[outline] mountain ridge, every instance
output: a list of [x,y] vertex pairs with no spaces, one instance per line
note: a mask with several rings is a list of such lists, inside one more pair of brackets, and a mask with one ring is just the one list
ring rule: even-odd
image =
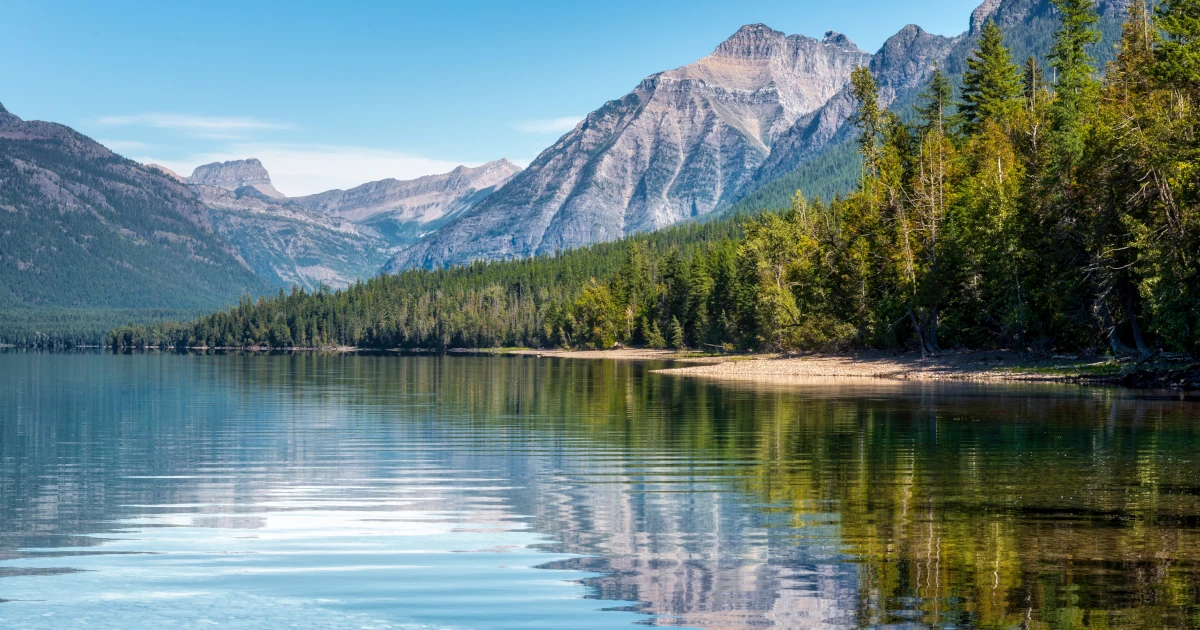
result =
[[67,126],[41,121],[24,121],[4,108],[0,117],[0,307],[179,308],[215,308],[266,288],[237,251],[215,233],[209,209],[197,200],[186,187],[155,170],[122,157]]
[[[1048,0],[985,0],[970,14],[967,31],[952,37],[932,34],[911,23],[892,35],[874,55],[859,51],[845,36],[828,31],[823,41],[801,35],[789,36],[761,24],[745,24],[706,57],[674,70],[652,74],[625,96],[605,103],[540,155],[504,189],[393,257],[384,269],[389,272],[416,267],[437,268],[480,260],[499,260],[538,255],[654,229],[731,207],[740,199],[792,173],[853,136],[849,118],[856,106],[848,87],[849,66],[820,89],[799,90],[802,63],[789,68],[782,82],[764,81],[763,60],[788,60],[780,51],[818,44],[860,54],[860,65],[868,65],[876,77],[883,105],[902,109],[912,103],[936,64],[957,80],[983,23],[992,18],[1005,30],[1017,60],[1030,54],[1045,58],[1058,22]],[[1128,0],[1097,0],[1102,41],[1092,48],[1100,67],[1109,57]],[[652,133],[642,134],[630,148],[626,140],[655,102],[676,106],[654,112],[663,123]],[[792,61],[820,63],[821,55],[792,56]],[[710,140],[688,146],[686,130]],[[773,117],[762,111],[772,97],[778,109]],[[703,103],[670,97],[679,94],[700,95]],[[854,168],[848,161],[838,168]]]
[[278,287],[298,286],[312,291],[322,286],[341,288],[375,275],[401,245],[411,242],[446,219],[467,209],[521,170],[505,158],[476,167],[460,166],[451,171],[410,180],[387,179],[367,183],[348,190],[336,190],[300,197],[284,197],[273,188],[268,170],[258,159],[250,158],[197,166],[191,177],[181,179],[163,166],[149,165],[183,182],[211,210],[213,228],[234,246],[258,276]]
[[752,183],[752,176],[770,154],[770,146],[800,118],[811,113],[848,84],[851,70],[871,57],[842,35],[830,32],[821,40],[800,35],[786,35],[758,23],[742,27],[705,57],[687,65],[646,77],[628,94],[597,109],[542,154],[498,192],[388,263],[389,271],[411,266],[435,267],[482,258],[508,258],[550,252],[670,225],[686,218],[704,215],[737,197]]
[[428,175],[408,180],[389,178],[365,183],[349,189],[336,189],[315,194],[288,198],[292,201],[315,211],[359,221],[365,221],[387,212],[400,220],[427,223],[440,219],[460,209],[455,206],[481,189],[498,188],[522,170],[505,157],[476,167],[461,165],[446,173]]

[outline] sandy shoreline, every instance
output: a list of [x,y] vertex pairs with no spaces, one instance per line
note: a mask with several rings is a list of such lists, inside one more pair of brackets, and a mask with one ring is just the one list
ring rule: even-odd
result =
[[583,350],[571,351],[552,349],[543,350],[523,349],[502,351],[502,353],[511,355],[563,358],[629,360],[667,360],[710,363],[727,361],[730,357],[720,356],[699,356],[694,353],[680,352],[672,350],[662,350],[627,348],[606,350]]
[[[429,353],[500,355],[595,360],[642,361],[667,361],[685,365],[654,370],[658,373],[680,376],[747,381],[802,382],[827,381],[831,379],[874,379],[878,380],[1027,382],[1120,385],[1137,388],[1188,390],[1200,390],[1200,365],[1184,357],[1152,357],[1142,364],[1130,361],[1119,362],[1104,356],[1057,356],[1041,358],[1000,351],[957,351],[926,358],[919,355],[874,351],[843,355],[825,355],[785,356],[756,354],[716,355],[685,351],[624,348],[605,350],[577,350],[505,348],[485,349],[458,348]],[[316,349],[288,349],[281,352],[365,353],[422,353],[410,350],[370,350],[341,346]],[[201,350],[236,350],[254,352],[280,352],[266,348],[208,349]]]
[[866,353],[854,356],[818,355],[791,358],[763,357],[668,369],[660,372],[676,375],[739,379],[754,379],[762,377],[813,378],[873,378],[932,381],[941,380],[1063,382],[1098,381],[1093,377],[1085,376],[1088,367],[1095,366],[1101,359],[1070,358],[1039,360],[1029,360],[1010,353],[998,352],[964,352],[947,354],[932,358],[923,358],[918,355],[893,355],[881,353]]
[[799,357],[782,357],[774,355],[731,355],[703,356],[666,350],[619,349],[592,351],[532,350],[511,352],[527,356],[622,360],[670,360],[694,365],[663,369],[656,372],[674,375],[743,380],[762,379],[864,378],[931,381],[940,380],[1061,382],[1103,382],[1104,378],[1096,373],[1097,366],[1107,365],[1106,359],[1099,357],[1065,357],[1034,359],[1007,352],[952,352],[927,359],[915,354],[897,355],[885,352],[866,352],[853,355],[811,355]]

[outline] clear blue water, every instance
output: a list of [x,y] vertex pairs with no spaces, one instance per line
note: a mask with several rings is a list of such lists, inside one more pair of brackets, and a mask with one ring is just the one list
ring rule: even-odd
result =
[[640,624],[704,628],[865,626],[870,625],[1009,626],[1040,620],[1043,625],[1190,625],[1197,617],[1197,568],[1200,564],[1200,439],[1195,401],[1175,396],[1068,388],[862,383],[805,386],[718,384],[650,373],[653,364],[505,357],[467,357],[35,354],[4,353],[0,359],[0,625],[7,628],[625,628]]

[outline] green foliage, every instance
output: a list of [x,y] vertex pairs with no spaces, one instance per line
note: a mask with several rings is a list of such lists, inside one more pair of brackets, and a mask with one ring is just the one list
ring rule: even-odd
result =
[[675,349],[686,349],[687,345],[683,328],[677,317],[672,317],[670,329],[671,341],[671,347]]
[[618,334],[622,329],[621,323],[622,315],[607,286],[598,283],[593,279],[579,295],[573,303],[573,314],[579,333],[576,340],[590,348],[601,349],[609,348],[616,344]]
[[1083,152],[1082,119],[1088,113],[1096,97],[1095,91],[1098,85],[1094,77],[1096,60],[1089,51],[1089,46],[1101,40],[1100,32],[1094,27],[1098,20],[1093,0],[1051,0],[1059,12],[1061,21],[1049,59],[1051,68],[1056,72],[1055,97],[1051,109],[1052,131],[1054,135],[1056,175],[1073,167],[1081,157]]
[[[963,104],[961,111],[965,121],[971,130],[976,130],[985,121],[989,120],[1005,124],[1020,106],[1022,90],[1020,72],[1013,62],[1008,48],[1004,44],[1001,29],[990,19],[984,27],[978,46],[973,52],[973,56],[967,60],[968,70],[964,75],[962,92]],[[1039,80],[1035,58],[1030,73],[1032,77],[1026,82],[1033,85],[1029,90],[1031,94]]]
[[[10,345],[29,348],[56,349],[105,345],[110,330],[135,322],[146,326],[196,316],[195,311],[172,309],[52,308],[28,308],[0,309],[0,345]],[[159,345],[168,341],[163,337],[145,345]]]
[[852,192],[860,185],[862,177],[862,163],[852,142],[839,142],[806,161],[794,171],[771,181],[731,206],[714,218],[725,218],[733,216],[750,216],[762,211],[783,211],[788,209],[797,190],[802,190],[829,203],[834,197],[844,196]]
[[1031,106],[1036,99],[1044,90],[1045,86],[1042,68],[1036,56],[1029,56],[1022,67],[1022,95],[1024,98],[1027,106]]
[[929,79],[924,90],[918,94],[915,112],[921,130],[926,132],[935,129],[941,132],[946,132],[949,125],[954,104],[954,88],[949,79],[936,64],[934,70]]
[[[184,309],[190,310],[219,308],[234,302],[241,293],[265,291],[266,285],[243,266],[220,238],[183,212],[198,211],[196,201],[181,196],[165,178],[149,176],[135,164],[112,154],[75,153],[70,147],[84,142],[60,130],[54,132],[66,136],[57,140],[0,139],[0,273],[0,308]],[[56,188],[38,181],[53,174]]]
[[1156,77],[1167,84],[1185,90],[1200,90],[1200,0],[1165,0],[1157,7],[1155,25],[1162,32],[1162,39],[1156,51],[1157,63],[1153,71]]
[[951,133],[950,80],[936,73],[915,117],[880,110],[876,83],[864,68],[853,73],[862,170],[856,191],[810,202],[798,192],[774,211],[730,216],[540,258],[375,278],[339,292],[299,291],[250,301],[190,323],[121,328],[109,335],[113,345],[421,348],[519,346],[610,347],[617,343],[662,347],[734,347],[785,352],[870,347],[938,352],[949,347],[990,347],[1042,351],[1107,349],[1116,354],[1148,355],[1159,349],[1200,354],[1200,182],[1196,146],[1200,123],[1196,91],[1163,80],[1156,69],[1166,44],[1141,23],[1145,5],[1134,1],[1124,39],[1103,85],[1094,80],[1088,48],[1095,20],[1089,1],[1058,0],[1062,20],[1053,60],[1058,76],[1054,94],[1042,88],[1036,61],[1026,65],[1026,98],[1019,99],[1016,71],[995,28],[988,28],[964,83],[971,113],[963,133]]
[[879,93],[877,84],[868,67],[860,66],[853,71],[851,76],[852,96],[859,105],[852,119],[859,132],[858,141],[863,161],[863,171],[864,177],[874,176],[878,172],[880,156],[879,143],[879,136],[882,130],[883,114],[879,102]]
[[647,319],[643,318],[643,324],[642,329],[646,348],[657,349],[665,349],[667,346],[667,342],[660,329],[657,321],[651,322],[647,325]]

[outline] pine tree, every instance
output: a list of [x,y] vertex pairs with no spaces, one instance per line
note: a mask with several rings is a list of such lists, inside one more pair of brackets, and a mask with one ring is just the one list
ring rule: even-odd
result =
[[868,67],[860,66],[853,71],[851,77],[853,98],[858,102],[858,107],[852,119],[859,131],[858,143],[863,160],[863,173],[864,181],[874,178],[878,173],[881,154],[879,142],[879,135],[882,130],[883,115],[879,102],[878,86]]
[[1098,84],[1093,76],[1095,59],[1089,54],[1088,47],[1101,39],[1095,25],[1098,19],[1093,0],[1051,0],[1059,12],[1061,21],[1050,56],[1050,65],[1056,71],[1055,97],[1051,111],[1053,130],[1055,134],[1057,171],[1069,171],[1082,156],[1083,144],[1080,129],[1082,118],[1092,103]]
[[954,98],[954,89],[949,80],[939,67],[935,64],[934,70],[929,79],[924,90],[918,96],[918,102],[915,108],[922,131],[928,132],[934,130],[942,134],[949,134],[950,112]]
[[1142,94],[1151,89],[1150,74],[1155,68],[1154,33],[1150,22],[1149,13],[1145,0],[1132,0],[1128,8],[1127,17],[1124,23],[1122,39],[1119,45],[1117,58],[1109,65],[1106,74],[1106,81],[1111,86],[1119,87],[1125,93],[1125,98],[1129,98],[1134,94]]
[[1012,60],[1009,49],[1004,45],[1002,32],[992,19],[985,25],[978,47],[967,61],[968,69],[964,74],[962,91],[963,103],[961,110],[966,123],[970,129],[977,129],[985,121],[989,120],[1001,123],[1007,120],[1019,105],[1021,94],[1021,80],[1019,70]]
[[1194,92],[1200,91],[1200,0],[1163,0],[1156,10],[1155,28],[1162,32],[1162,40],[1156,48],[1157,63],[1153,72],[1164,84],[1183,90],[1193,92],[1193,99],[1200,100]]
[[1057,71],[1055,91],[1069,99],[1078,96],[1088,83],[1093,82],[1094,66],[1095,60],[1088,51],[1089,46],[1099,41],[1101,35],[1095,26],[1098,19],[1093,0],[1051,0],[1060,13],[1060,26],[1049,57],[1051,67]]
[[673,317],[670,327],[671,345],[674,348],[680,350],[686,349],[686,342],[684,330],[677,317]]
[[643,335],[645,339],[647,347],[653,349],[662,349],[667,347],[667,342],[662,334],[657,321],[647,324],[647,320],[644,317],[642,323],[643,331]]

